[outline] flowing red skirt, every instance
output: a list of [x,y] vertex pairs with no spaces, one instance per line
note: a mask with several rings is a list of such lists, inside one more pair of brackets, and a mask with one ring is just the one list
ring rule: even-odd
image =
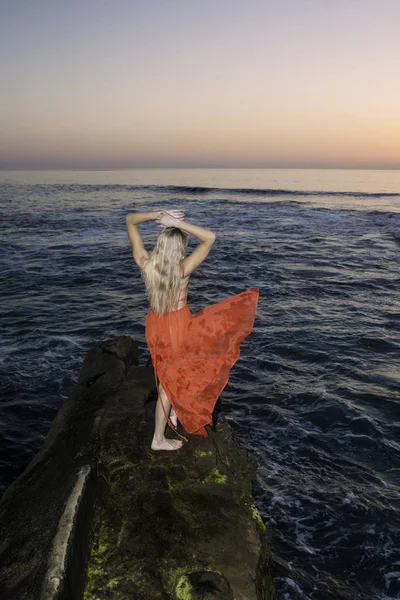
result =
[[208,307],[193,316],[187,304],[178,310],[159,316],[150,310],[146,319],[146,341],[150,351],[156,378],[162,385],[184,429],[189,433],[208,436],[205,425],[212,424],[212,414],[217,399],[228,382],[231,369],[240,356],[240,344],[251,332],[254,326],[255,314],[260,290],[253,288]]

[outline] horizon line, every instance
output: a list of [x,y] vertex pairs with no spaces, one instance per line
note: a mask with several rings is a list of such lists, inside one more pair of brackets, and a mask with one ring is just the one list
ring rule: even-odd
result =
[[121,167],[31,167],[16,167],[12,168],[0,166],[0,172],[9,171],[121,171],[144,170],[236,170],[350,170],[359,171],[363,170],[372,171],[400,171],[400,165],[397,167],[393,167],[339,166],[307,166],[302,167],[296,166],[264,167],[256,166],[252,167],[232,166],[147,166]]

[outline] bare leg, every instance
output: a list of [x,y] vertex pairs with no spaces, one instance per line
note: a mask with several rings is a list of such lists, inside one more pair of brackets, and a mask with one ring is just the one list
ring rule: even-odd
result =
[[171,421],[175,428],[177,427],[177,421],[178,423],[177,415],[172,405],[171,406],[170,413],[169,417]]
[[166,419],[165,414],[169,414],[171,406],[167,396],[161,384],[159,384],[159,394],[155,414],[155,431],[151,446],[152,450],[177,450],[183,445],[181,440],[167,439],[165,436]]

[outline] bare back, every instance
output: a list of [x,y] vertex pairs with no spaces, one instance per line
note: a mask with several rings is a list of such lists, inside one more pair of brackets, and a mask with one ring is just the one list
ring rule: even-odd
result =
[[178,306],[177,310],[184,307],[187,303],[187,299],[188,287],[190,276],[188,275],[181,279],[180,291],[179,296]]

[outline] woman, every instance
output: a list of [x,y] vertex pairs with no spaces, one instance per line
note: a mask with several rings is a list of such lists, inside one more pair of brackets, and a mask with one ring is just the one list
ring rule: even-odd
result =
[[[140,213],[131,213],[126,218],[128,233],[132,247],[134,260],[139,267],[146,286],[150,307],[146,320],[146,341],[150,351],[155,372],[158,394],[155,417],[155,430],[151,446],[152,450],[178,450],[183,441],[164,437],[167,422],[182,439],[188,440],[176,431],[177,418],[187,432],[207,437],[205,426],[212,424],[212,412],[219,396],[229,379],[229,373],[240,354],[240,344],[252,331],[259,293],[259,289],[250,289],[206,308],[193,317],[186,302],[190,274],[207,258],[216,238],[214,231],[184,221],[184,212],[177,210]],[[151,255],[146,251],[137,224],[154,219],[162,229]],[[202,242],[187,256],[187,234],[192,234]]]

